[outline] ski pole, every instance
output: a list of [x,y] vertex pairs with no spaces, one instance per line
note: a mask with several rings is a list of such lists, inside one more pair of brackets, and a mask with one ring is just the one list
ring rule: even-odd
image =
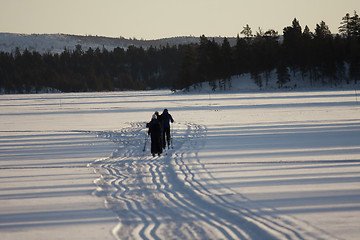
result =
[[174,148],[173,145],[173,127],[171,127],[172,124],[168,124],[170,125],[170,131],[171,133],[170,138],[171,148],[173,149]]
[[145,141],[144,145],[143,152],[145,152],[148,138],[148,134],[145,133]]

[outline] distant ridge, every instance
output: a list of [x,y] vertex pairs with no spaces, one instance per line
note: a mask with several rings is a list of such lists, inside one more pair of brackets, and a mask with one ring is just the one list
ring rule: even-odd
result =
[[[154,40],[149,40],[127,39],[122,37],[118,38],[105,37],[101,36],[90,36],[63,34],[28,34],[6,33],[0,33],[0,51],[11,53],[18,47],[21,52],[26,49],[30,51],[35,51],[41,53],[50,53],[54,54],[63,52],[65,50],[63,49],[74,50],[77,45],[81,45],[82,49],[85,51],[90,48],[95,49],[97,48],[102,49],[104,48],[110,51],[118,47],[126,49],[130,46],[149,48],[150,46],[157,47],[169,45],[172,46],[183,44],[198,43],[200,38],[200,37],[189,36],[166,38]],[[222,42],[224,37],[214,37],[215,41],[218,42]],[[235,44],[236,38],[228,38],[231,44]],[[207,38],[212,39],[213,37],[209,37]]]

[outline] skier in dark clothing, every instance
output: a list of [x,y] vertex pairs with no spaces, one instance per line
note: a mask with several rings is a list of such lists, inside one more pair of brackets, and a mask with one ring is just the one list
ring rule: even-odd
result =
[[148,133],[151,137],[151,152],[154,157],[155,157],[155,154],[158,154],[160,156],[162,152],[162,144],[161,140],[162,132],[160,124],[156,116],[156,114],[155,113],[152,117],[151,121],[147,124],[148,128],[149,128]]
[[[169,114],[167,109],[164,109],[164,110],[161,116],[163,123],[162,140],[162,145],[165,150],[166,146],[166,141],[168,145],[168,148],[170,148],[171,137],[170,134],[170,122],[173,123],[174,121],[171,115],[172,114]],[[166,140],[165,142],[165,138],[166,136]]]
[[160,125],[161,131],[162,133],[160,139],[162,145],[163,147],[163,141],[164,135],[163,137],[164,129],[163,116],[158,113],[160,112],[156,111],[155,114]]

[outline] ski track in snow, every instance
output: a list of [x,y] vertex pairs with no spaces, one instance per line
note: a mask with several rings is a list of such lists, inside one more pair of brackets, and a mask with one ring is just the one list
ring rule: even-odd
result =
[[[280,217],[276,215],[276,210],[254,204],[250,200],[225,185],[220,192],[214,193],[205,187],[212,182],[219,184],[207,169],[198,156],[198,151],[205,145],[207,128],[201,125],[190,123],[181,123],[173,124],[174,148],[166,151],[162,156],[153,158],[150,154],[150,141],[146,133],[145,123],[140,122],[118,131],[94,132],[99,136],[110,140],[118,144],[118,148],[110,157],[101,159],[90,165],[102,176],[95,181],[98,187],[94,194],[105,198],[105,205],[118,215],[119,223],[113,230],[114,236],[118,239],[320,239],[326,235],[328,240],[333,237],[304,222],[291,217]],[[201,169],[202,174],[195,174],[193,170],[194,166],[199,171]],[[206,177],[207,184],[202,184],[201,177]],[[143,151],[145,142],[147,142],[145,152]]]

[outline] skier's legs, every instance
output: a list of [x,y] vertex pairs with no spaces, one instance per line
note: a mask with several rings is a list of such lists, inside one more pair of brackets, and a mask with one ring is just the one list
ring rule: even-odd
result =
[[156,142],[152,136],[151,138],[151,152],[153,155],[153,157],[156,152]]
[[166,136],[166,140],[168,145],[169,148],[170,146],[170,136],[171,138],[170,133],[170,128],[166,128],[164,132],[165,132]]
[[157,135],[152,135],[151,138],[151,152],[154,157],[156,153],[157,154],[160,155],[162,152],[162,148],[161,135],[155,136]]
[[161,134],[158,139],[158,140],[157,144],[158,142],[157,146],[158,145],[157,150],[158,156],[159,154],[159,157],[162,152],[162,148],[163,150],[162,145],[162,139]]
[[163,129],[161,136],[161,145],[164,150],[166,146],[165,137],[165,129]]

